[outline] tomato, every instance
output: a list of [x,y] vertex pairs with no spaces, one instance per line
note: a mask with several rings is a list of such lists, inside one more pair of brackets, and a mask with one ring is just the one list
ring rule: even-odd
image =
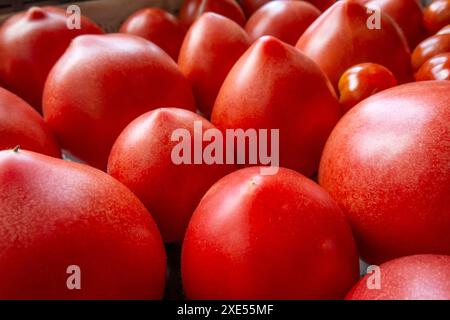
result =
[[281,168],[276,175],[261,175],[258,166],[237,171],[221,179],[206,193],[196,210],[188,226],[182,252],[182,270],[183,286],[188,299],[341,299],[358,278],[358,257],[350,228],[340,209],[327,193],[315,183],[294,171]]
[[347,296],[346,298],[350,300],[450,300],[450,256],[442,255],[417,255],[399,258],[385,263],[380,266],[381,286],[379,289],[368,289],[367,284],[371,275],[367,275],[358,282]]
[[[0,299],[161,299],[165,284],[165,254],[161,237],[151,216],[142,204],[128,189],[105,173],[85,165],[65,161],[31,152],[10,150],[0,152],[0,230]],[[81,289],[70,290],[67,285],[70,275],[67,270],[69,266],[77,266]]]
[[311,4],[301,1],[272,1],[262,7],[253,14],[247,22],[245,28],[252,41],[255,41],[263,35],[270,35],[290,44],[295,45],[298,39],[311,23],[320,15],[320,11]]
[[424,23],[426,27],[430,34],[434,34],[440,29],[450,23],[450,0],[434,0],[429,6],[425,8],[424,13]]
[[7,89],[18,95],[39,111],[41,110],[43,87],[49,71],[58,59],[64,52],[74,38],[83,34],[98,34],[102,33],[101,29],[87,18],[82,17],[80,23],[81,29],[68,29],[67,24],[68,16],[64,10],[54,7],[32,7],[28,11],[15,14],[4,23],[0,29],[0,78]]
[[424,26],[422,7],[418,0],[374,0],[368,1],[364,0],[362,1],[368,8],[372,7],[379,8],[384,13],[388,15],[396,22],[403,32],[408,42],[410,48],[413,48],[426,37],[427,33]]
[[61,153],[54,137],[44,122],[42,118],[33,108],[20,98],[4,89],[0,87],[0,150],[11,149],[18,145],[22,148],[55,157],[61,157]]
[[397,81],[392,73],[386,68],[378,64],[370,63],[362,63],[364,64],[359,64],[350,68],[344,72],[339,82],[340,102],[344,109],[344,111],[347,111],[363,100],[378,92],[397,85]]
[[437,35],[448,34],[450,34],[450,24],[448,24],[448,25],[444,27],[438,32],[437,31]]
[[350,221],[362,256],[367,262],[377,264],[402,256],[424,253],[430,253],[450,255],[450,203],[447,198],[450,193],[450,148],[448,142],[450,138],[449,124],[450,118],[450,81],[427,81],[407,84],[383,91],[363,101],[344,116],[332,132],[324,150],[319,171],[319,182],[339,204]]
[[411,59],[414,70],[418,70],[426,61],[435,56],[441,53],[450,52],[450,34],[442,34],[438,35],[435,35],[428,38],[423,41],[417,46],[413,52]]
[[439,80],[450,80],[450,52],[437,55],[431,58],[421,66],[421,67],[415,75],[416,81]]
[[339,79],[346,70],[356,64],[368,62],[381,64],[390,70],[401,84],[412,79],[412,72],[410,64],[410,55],[407,43],[395,23],[385,15],[381,13],[381,29],[369,29],[371,17],[364,6],[352,1],[339,1],[319,17],[305,32],[300,38],[296,47],[317,63],[329,78],[337,89]]
[[171,141],[172,132],[177,129],[185,129],[192,135],[192,149],[195,144],[202,143],[202,136],[194,135],[194,121],[201,121],[204,131],[215,127],[202,117],[189,111],[173,108],[165,108],[152,111],[141,116],[128,125],[118,138],[112,149],[108,165],[108,173],[131,189],[146,206],[153,215],[166,242],[180,242],[183,238],[188,222],[198,203],[209,187],[227,173],[227,166],[223,165],[195,164],[175,164],[172,159],[172,151],[179,141]]
[[169,13],[159,8],[145,8],[136,12],[125,21],[120,28],[120,32],[139,36],[153,42],[161,48],[167,53],[176,61],[178,58],[179,51],[186,32],[185,28],[181,25],[176,17]]
[[191,84],[195,95],[198,109],[208,117],[210,117],[217,94],[226,76],[234,64],[247,49],[250,45],[250,41],[245,31],[237,24],[233,21],[225,17],[212,13],[204,13],[192,26],[186,36],[181,49],[178,64],[182,72]]
[[212,123],[222,130],[229,129],[279,129],[280,165],[296,170],[309,176],[316,172],[324,144],[330,132],[341,116],[341,111],[334,90],[326,77],[316,64],[293,47],[271,36],[264,36],[255,42],[238,61],[227,76],[215,102],[212,117]]
[[205,12],[213,12],[224,16],[234,21],[243,27],[245,24],[245,17],[244,13],[238,3],[234,0],[184,0],[184,1],[180,9],[179,18],[181,23],[188,27],[198,18]]
[[62,146],[81,159],[98,168],[105,169],[110,150],[116,138],[126,125],[141,114],[159,107],[178,107],[195,110],[192,92],[189,84],[179,70],[175,62],[161,49],[152,43],[139,37],[125,34],[113,34],[111,35],[89,35],[76,38],[49,74],[44,91],[43,108],[45,119],[57,135]]
[[261,7],[270,2],[272,0],[240,0],[239,2],[246,16],[249,17]]

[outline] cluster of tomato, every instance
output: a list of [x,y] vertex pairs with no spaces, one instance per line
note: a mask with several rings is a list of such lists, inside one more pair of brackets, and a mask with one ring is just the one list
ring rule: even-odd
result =
[[[182,279],[185,296],[191,299],[450,299],[450,0],[436,0],[424,9],[417,0],[324,0],[306,1],[232,0],[186,0],[177,17],[158,8],[145,8],[128,17],[117,34],[106,34],[87,17],[81,17],[80,28],[68,28],[66,11],[52,7],[35,7],[12,16],[0,27],[0,148],[0,256],[0,299],[158,299],[163,296],[166,279],[166,256],[164,243],[182,243]],[[260,166],[209,164],[182,165],[173,163],[173,132],[181,128],[193,136],[192,145],[206,143],[194,133],[194,122],[208,129],[279,129],[280,167],[275,175],[262,175]],[[371,264],[380,265],[380,286],[368,286],[369,275],[359,280],[359,257]],[[80,272],[76,286],[68,285],[68,269]],[[62,152],[78,158],[78,162],[62,160]]]

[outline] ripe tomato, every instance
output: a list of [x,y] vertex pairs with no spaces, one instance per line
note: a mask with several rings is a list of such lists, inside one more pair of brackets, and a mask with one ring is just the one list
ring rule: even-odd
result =
[[55,139],[42,118],[33,108],[20,98],[4,89],[0,87],[0,150],[11,149],[18,145],[22,148],[55,157],[60,157],[61,153]]
[[431,58],[421,66],[421,67],[415,75],[416,81],[439,80],[450,80],[450,52],[437,55]]
[[372,7],[379,8],[384,13],[388,15],[396,22],[403,32],[408,42],[410,48],[415,48],[416,45],[425,38],[427,34],[424,25],[422,7],[418,0],[370,0],[372,1],[363,0],[359,3],[365,4],[368,8]]
[[450,34],[450,24],[444,27],[438,32],[437,31],[437,35],[446,34]]
[[360,280],[349,293],[346,298],[350,300],[450,300],[450,256],[442,255],[417,255],[399,258],[385,263],[380,266],[381,284],[380,289],[368,289],[367,282],[371,275],[367,275]]
[[435,35],[428,38],[423,41],[417,46],[413,52],[411,59],[414,70],[418,70],[425,62],[436,55],[441,53],[450,52],[450,34],[442,34],[438,35]]
[[[0,152],[0,241],[0,299],[161,299],[165,284],[165,254],[161,237],[151,216],[139,200],[124,186],[104,173],[88,166],[49,157],[32,152],[7,150]],[[71,265],[79,266],[81,290],[69,290],[67,283],[70,275],[66,272]]]
[[161,49],[152,43],[139,37],[124,34],[81,36],[76,38],[49,74],[44,91],[43,109],[45,118],[58,137],[62,146],[76,156],[101,169],[105,169],[110,149],[116,138],[126,125],[141,114],[159,107],[179,107],[195,110],[192,92],[189,84],[179,70],[175,62]]
[[188,226],[182,252],[182,272],[183,284],[187,298],[193,299],[341,299],[358,278],[358,257],[350,228],[340,209],[327,193],[315,183],[294,171],[281,168],[276,175],[261,175],[258,166],[237,171],[220,180],[206,193],[196,210]]
[[54,7],[32,7],[28,11],[15,14],[4,23],[0,29],[0,77],[5,87],[25,100],[40,112],[42,101],[42,93],[45,81],[50,70],[55,63],[64,52],[74,38],[83,34],[98,34],[103,33],[99,27],[85,17],[81,18],[81,29],[68,29],[67,24],[68,17],[64,10]]
[[119,32],[136,35],[144,38],[156,44],[172,57],[176,61],[177,61],[180,48],[186,32],[185,28],[181,25],[176,17],[169,13],[159,8],[144,8],[131,15],[122,25]]
[[181,23],[188,27],[198,18],[205,12],[213,12],[224,16],[234,21],[243,27],[245,24],[245,17],[244,13],[238,3],[234,0],[184,0],[180,10],[179,17]]
[[235,63],[250,45],[250,41],[245,31],[237,24],[233,21],[220,15],[212,13],[206,13],[193,24],[185,38],[181,49],[178,63],[181,71],[192,85],[193,90],[196,100],[198,109],[209,118],[210,117],[217,94],[225,78],[232,67]]
[[319,182],[338,203],[351,222],[362,257],[370,263],[380,263],[397,257],[422,253],[450,254],[450,203],[447,198],[450,193],[450,108],[450,81],[427,81],[407,84],[383,91],[365,100],[345,115],[332,132],[324,150],[319,171]]
[[353,1],[338,1],[311,25],[300,38],[296,46],[299,49],[317,63],[329,78],[337,89],[339,79],[346,69],[354,65],[367,62],[381,64],[390,70],[401,84],[412,79],[412,72],[410,64],[410,55],[408,46],[401,32],[392,20],[382,13],[380,29],[369,29],[368,26],[371,15],[367,13],[365,7]]
[[240,0],[239,2],[245,14],[248,18],[261,7],[271,1],[272,0]]
[[203,130],[214,128],[212,124],[197,114],[185,110],[173,108],[164,108],[152,111],[139,117],[128,125],[118,138],[112,149],[108,165],[108,173],[127,186],[139,197],[153,215],[166,242],[178,242],[182,241],[186,227],[192,214],[201,198],[210,187],[214,183],[227,173],[227,166],[223,165],[195,164],[174,164],[172,157],[172,151],[179,142],[170,140],[175,129],[186,129],[192,136],[192,150],[196,144],[202,145],[202,137],[194,133],[194,121],[200,121],[203,125]]
[[212,123],[222,130],[227,129],[279,129],[280,165],[296,170],[310,176],[316,172],[323,147],[330,132],[341,116],[341,111],[334,90],[326,77],[316,64],[293,47],[273,37],[265,36],[255,42],[238,61],[227,76],[215,102],[212,117]]
[[425,8],[424,13],[424,23],[426,27],[430,34],[433,34],[448,24],[450,24],[450,0],[434,0],[429,6]]
[[378,92],[397,85],[397,81],[392,73],[386,68],[378,64],[370,63],[362,63],[364,64],[359,64],[350,68],[344,72],[339,82],[340,102],[344,109],[344,111],[347,111],[363,100]]
[[301,1],[271,1],[256,11],[247,22],[245,29],[249,35],[251,40],[255,41],[262,36],[269,35],[276,37],[281,40],[294,46],[298,39],[314,20],[320,15],[320,11],[311,4]]

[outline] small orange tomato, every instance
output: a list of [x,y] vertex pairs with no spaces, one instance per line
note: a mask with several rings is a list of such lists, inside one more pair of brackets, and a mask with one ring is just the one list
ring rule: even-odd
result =
[[345,112],[346,112],[361,101],[378,92],[397,85],[397,80],[390,70],[381,65],[373,63],[363,63],[354,66],[346,70],[340,79],[339,84],[340,102]]
[[416,81],[437,80],[450,80],[450,52],[440,54],[433,57],[423,64],[415,75]]
[[436,33],[440,29],[446,25],[450,23],[450,0],[436,0],[429,5],[424,11],[424,23],[427,30],[432,34]]
[[435,35],[428,38],[423,41],[417,46],[413,52],[412,57],[412,64],[414,71],[418,70],[427,60],[438,54],[448,52],[450,51],[450,34],[441,34],[439,35]]

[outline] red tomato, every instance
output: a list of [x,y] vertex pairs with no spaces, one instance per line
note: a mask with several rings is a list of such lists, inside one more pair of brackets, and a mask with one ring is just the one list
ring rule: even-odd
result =
[[418,70],[426,61],[435,56],[441,53],[450,52],[450,34],[442,34],[438,35],[435,35],[428,38],[423,41],[417,46],[413,52],[411,59],[414,70]]
[[195,110],[192,92],[189,84],[179,70],[175,62],[161,49],[152,43],[136,36],[121,34],[94,36],[82,36],[75,39],[50,73],[45,86],[43,109],[45,118],[58,137],[62,146],[76,156],[101,169],[105,169],[111,146],[117,137],[127,124],[141,114],[159,107],[179,107]]
[[240,0],[239,2],[247,18],[248,17],[249,17],[261,7],[271,1],[272,0]]
[[439,80],[450,80],[450,52],[437,55],[431,58],[421,66],[421,67],[415,75],[416,81]]
[[381,13],[381,29],[369,29],[368,24],[371,20],[366,8],[354,1],[339,1],[315,21],[305,32],[299,40],[296,47],[316,62],[326,74],[337,89],[339,79],[346,69],[360,63],[370,62],[380,64],[391,70],[400,83],[412,80],[412,72],[410,64],[410,55],[408,47],[403,35],[396,25],[385,15]]
[[170,140],[175,129],[186,129],[192,137],[192,151],[196,143],[202,145],[202,136],[194,135],[194,121],[201,121],[204,131],[215,127],[201,116],[189,111],[173,108],[165,108],[152,111],[141,116],[129,124],[119,137],[113,146],[108,165],[108,173],[127,186],[134,192],[152,213],[166,242],[178,242],[182,241],[186,227],[192,214],[201,198],[210,187],[225,174],[228,166],[203,164],[174,164],[171,155],[174,148],[179,142]]
[[39,114],[33,108],[20,98],[4,89],[0,87],[0,150],[11,149],[18,145],[22,148],[55,157],[60,157],[61,153],[55,139]]
[[[88,166],[65,161],[30,152],[9,150],[0,152],[0,241],[0,299],[162,299],[165,283],[165,254],[161,237],[151,216],[139,200],[124,186],[104,173]],[[70,275],[66,272],[71,265],[79,266],[81,290],[69,290],[67,285]]]
[[362,257],[370,263],[380,263],[397,257],[422,253],[450,254],[450,203],[447,198],[450,193],[450,124],[450,81],[428,81],[407,84],[383,91],[365,100],[346,114],[334,129],[324,150],[319,171],[319,182],[339,204],[350,220]]
[[344,111],[347,111],[363,100],[378,92],[397,85],[397,81],[392,73],[386,68],[378,64],[370,63],[363,63],[350,68],[344,72],[339,82],[340,102],[344,109]]
[[291,46],[269,36],[264,36],[255,42],[238,61],[228,75],[219,93],[214,106],[212,117],[212,121],[219,129],[279,129],[280,165],[299,171],[310,176],[316,172],[323,147],[330,132],[341,116],[341,111],[334,90],[326,77],[315,63]]
[[381,289],[368,289],[367,284],[370,274],[362,278],[354,287],[347,296],[346,299],[353,300],[450,300],[450,256],[440,255],[417,255],[399,258],[385,263],[380,266],[381,284]]
[[362,3],[369,7],[375,7],[380,9],[384,13],[388,15],[396,22],[403,32],[408,42],[410,48],[415,48],[416,45],[426,37],[426,32],[423,21],[423,17],[422,6],[418,0],[373,0],[369,1],[363,0]]
[[99,27],[85,17],[81,17],[81,29],[68,29],[67,24],[68,16],[64,10],[53,7],[32,7],[28,11],[15,14],[4,23],[0,29],[0,77],[5,87],[25,100],[40,112],[42,101],[42,93],[45,81],[50,70],[57,60],[64,52],[74,38],[83,34],[98,34],[103,33]]
[[424,23],[426,27],[430,34],[433,34],[448,24],[450,24],[450,0],[434,0],[424,11]]
[[181,25],[176,17],[169,13],[158,8],[143,8],[132,15],[121,25],[120,32],[139,36],[153,42],[161,48],[167,53],[176,61],[178,58],[179,51],[186,32],[185,28]]
[[217,94],[225,78],[232,67],[242,54],[247,50],[250,45],[250,41],[245,31],[237,24],[233,21],[225,17],[212,13],[205,13],[193,24],[185,38],[181,49],[178,63],[182,72],[191,84],[195,95],[198,109],[209,118],[210,117]]
[[437,34],[438,35],[446,34],[450,34],[450,24],[446,26],[441,29]]
[[234,21],[243,27],[245,24],[245,17],[244,13],[238,3],[234,0],[184,0],[180,10],[179,17],[181,23],[188,27],[199,17],[206,12],[213,12],[224,16]]
[[182,258],[182,272],[183,284],[187,298],[193,299],[341,299],[358,278],[358,257],[350,228],[340,209],[327,193],[315,183],[294,171],[281,168],[276,175],[261,175],[258,166],[237,171],[223,178],[208,191],[199,204],[189,224],[183,245]]
[[247,22],[245,28],[252,41],[255,41],[262,36],[269,35],[276,37],[281,40],[294,46],[298,39],[313,21],[320,15],[320,11],[311,4],[301,1],[272,1],[262,7],[253,14]]

